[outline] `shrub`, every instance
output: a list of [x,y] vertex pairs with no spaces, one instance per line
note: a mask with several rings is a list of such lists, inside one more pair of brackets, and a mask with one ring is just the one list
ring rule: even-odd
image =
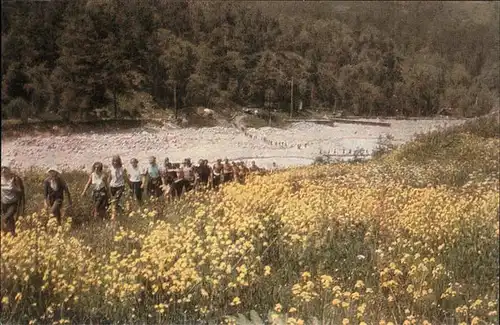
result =
[[24,122],[28,121],[28,117],[30,116],[30,110],[32,109],[31,104],[30,104],[24,99],[20,97],[16,97],[10,101],[2,111],[6,111],[7,112],[6,117],[15,117],[19,118]]
[[394,138],[391,134],[387,134],[384,136],[380,135],[377,141],[376,148],[373,150],[372,155],[373,158],[379,158],[389,153],[397,147],[393,143]]

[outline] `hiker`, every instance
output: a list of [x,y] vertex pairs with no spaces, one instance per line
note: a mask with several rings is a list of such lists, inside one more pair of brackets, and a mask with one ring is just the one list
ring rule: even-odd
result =
[[226,158],[224,162],[223,169],[223,173],[222,182],[225,183],[230,182],[234,180],[234,171],[232,166],[227,158]]
[[206,160],[200,159],[198,168],[196,170],[196,186],[194,187],[198,188],[200,186],[204,188],[206,188],[209,186],[209,182],[211,173],[210,167],[208,165]]
[[222,182],[222,174],[223,168],[222,161],[221,159],[217,159],[216,164],[213,165],[212,172],[212,184],[214,189],[218,189],[220,185]]
[[277,171],[278,171],[278,167],[275,161],[274,163],[273,161],[272,166],[270,170],[271,173],[273,173]]
[[206,159],[203,160],[204,164],[204,167],[207,174],[208,180],[207,187],[208,189],[212,188],[213,184],[212,185],[213,179],[212,174],[213,176],[212,168],[210,165],[208,160]]
[[233,179],[235,182],[239,182],[240,174],[241,171],[240,170],[238,165],[234,160],[231,164],[232,169],[233,173]]
[[47,170],[48,176],[44,181],[43,184],[44,189],[45,207],[50,210],[50,214],[56,218],[58,225],[61,225],[61,217],[62,215],[61,210],[63,205],[64,197],[65,192],[68,198],[68,208],[72,207],[72,201],[69,189],[66,182],[62,178],[59,171],[54,167]]
[[183,168],[177,168],[176,173],[176,178],[169,188],[169,199],[174,199],[179,198],[183,195],[182,194],[186,192],[186,188],[188,184],[188,182],[185,177],[184,173]]
[[162,180],[159,168],[156,162],[156,158],[152,155],[149,159],[149,164],[146,172],[147,178],[148,176],[147,189],[148,195],[154,197],[160,197],[162,194]]
[[124,191],[125,187],[125,171],[123,167],[122,161],[119,155],[114,155],[112,158],[111,167],[109,171],[108,170],[109,188],[110,192],[109,195],[111,199],[112,207],[112,212],[111,219],[115,221],[116,215],[116,210],[121,208],[119,203]]
[[195,191],[198,189],[200,182],[200,169],[203,164],[203,159],[200,159],[197,165],[193,165],[192,168],[192,170],[194,178],[194,182],[193,187]]
[[176,171],[172,163],[170,162],[168,156],[164,161],[163,181],[164,184],[168,185],[172,184],[176,177]]
[[131,167],[126,170],[127,174],[128,183],[131,190],[133,198],[137,201],[139,205],[142,205],[142,197],[145,180],[145,173],[138,165],[138,160],[135,158],[131,158],[130,163]]
[[192,164],[190,158],[186,158],[183,163],[182,171],[183,177],[185,181],[185,192],[189,191],[193,189],[195,180],[195,176]]
[[259,172],[260,170],[261,169],[257,166],[255,161],[252,161],[251,164],[250,169],[249,167],[250,172],[254,173],[255,172]]
[[88,188],[92,186],[92,193],[93,209],[92,213],[94,218],[99,218],[102,220],[106,218],[106,212],[108,205],[109,194],[108,184],[108,180],[106,175],[103,170],[103,164],[100,162],[95,162],[92,167],[92,171],[81,195],[83,197],[88,189]]
[[238,164],[239,171],[238,174],[238,180],[240,184],[244,184],[247,176],[249,172],[249,169],[248,169],[243,161],[240,161]]
[[8,164],[2,162],[1,171],[1,229],[5,232],[9,232],[14,236],[16,235],[15,231],[16,221],[20,214],[24,212],[25,198],[24,185],[20,177],[13,172]]

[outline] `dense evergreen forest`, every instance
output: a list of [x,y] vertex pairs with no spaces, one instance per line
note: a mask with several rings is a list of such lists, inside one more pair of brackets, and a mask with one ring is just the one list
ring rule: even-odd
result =
[[428,116],[445,113],[460,116],[482,115],[498,104],[499,78],[499,2],[443,2],[421,1],[381,2],[268,2],[127,0],[11,1],[3,0],[2,5],[2,116],[19,118],[40,117],[50,111],[67,120],[89,118],[97,110],[105,108],[118,116],[133,111],[140,114],[142,108],[131,101],[138,93],[149,94],[159,109],[176,107],[185,111],[198,106],[214,108],[246,106],[271,107],[288,111],[292,95],[297,109],[301,101],[304,108],[340,110],[357,115],[389,115]]

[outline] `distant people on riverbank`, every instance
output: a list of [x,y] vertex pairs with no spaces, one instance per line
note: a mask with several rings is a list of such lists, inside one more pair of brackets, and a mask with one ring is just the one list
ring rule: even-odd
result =
[[273,161],[272,166],[270,170],[272,172],[276,172],[278,169],[278,167],[275,161],[274,163]]

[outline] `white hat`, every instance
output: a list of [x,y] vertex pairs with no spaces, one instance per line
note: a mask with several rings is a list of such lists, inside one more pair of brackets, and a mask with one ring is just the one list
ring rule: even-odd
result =
[[4,159],[6,158],[2,159],[1,164],[1,168],[8,168],[10,169],[12,164],[10,159]]
[[47,174],[48,173],[52,171],[57,172],[55,173],[60,173],[58,169],[56,169],[58,168],[54,166],[50,168],[47,170]]

